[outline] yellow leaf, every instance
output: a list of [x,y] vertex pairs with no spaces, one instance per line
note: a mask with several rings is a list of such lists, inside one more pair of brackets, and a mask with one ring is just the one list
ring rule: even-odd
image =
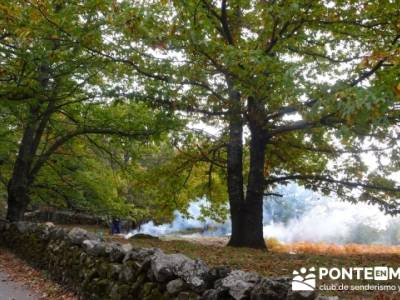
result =
[[400,83],[399,83],[395,86],[394,87],[394,91],[397,96],[400,96]]

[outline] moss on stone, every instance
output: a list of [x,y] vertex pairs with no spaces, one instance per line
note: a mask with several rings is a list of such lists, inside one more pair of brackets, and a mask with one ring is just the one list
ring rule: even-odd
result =
[[15,224],[11,224],[8,229],[1,232],[0,245],[5,245],[27,261],[48,271],[51,278],[74,289],[82,299],[95,300],[103,300],[107,299],[114,300],[130,299],[151,300],[174,300],[165,290],[165,286],[151,281],[152,276],[148,276],[150,265],[149,260],[146,266],[142,266],[134,259],[128,260],[123,263],[116,263],[106,256],[88,255],[80,245],[73,245],[65,236],[65,231],[59,230],[44,233],[45,227],[32,224],[19,224],[21,232]]

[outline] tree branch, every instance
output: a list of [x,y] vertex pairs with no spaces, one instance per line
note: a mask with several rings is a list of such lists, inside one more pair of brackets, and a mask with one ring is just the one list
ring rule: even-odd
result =
[[272,135],[272,136],[297,130],[301,130],[314,128],[320,125],[321,125],[319,121],[311,121],[299,120],[301,121],[296,121],[290,124],[278,127],[275,129],[268,131],[268,134]]
[[233,37],[229,27],[229,24],[227,14],[227,0],[222,0],[221,3],[221,18],[220,18],[223,29],[224,36],[227,42],[231,45],[235,44],[234,43]]
[[34,165],[30,173],[31,180],[33,180],[35,176],[43,166],[44,164],[55,151],[67,142],[73,138],[81,135],[92,134],[100,134],[115,135],[130,138],[142,138],[151,136],[155,131],[131,132],[125,132],[120,130],[104,128],[84,128],[70,133],[65,135],[54,142],[52,146],[44,153],[40,156]]
[[[286,106],[280,108],[275,112],[273,112],[267,115],[266,118],[267,121],[273,119],[279,118],[285,115],[294,113],[302,111],[301,110],[301,109],[297,107],[293,106]],[[305,107],[309,108],[313,106],[318,100],[313,99],[300,104]]]
[[334,63],[343,63],[350,62],[356,59],[358,59],[361,57],[357,56],[351,57],[343,59],[337,59],[333,57],[320,53],[319,53],[312,51],[307,50],[303,50],[293,47],[289,46],[288,49],[289,50],[296,53],[296,54],[312,56],[314,58],[320,58],[328,61]]
[[[384,64],[387,60],[387,58],[385,57],[377,62],[371,69],[360,74],[358,78],[353,79],[349,84],[351,87],[355,86],[359,83],[368,78],[377,72]],[[394,39],[391,44],[394,45],[395,45],[400,38],[400,34],[398,34]]]
[[271,177],[265,180],[265,184],[268,185],[281,182],[286,182],[292,180],[302,180],[320,182],[325,182],[338,184],[346,186],[352,188],[362,187],[363,188],[376,190],[390,192],[400,192],[400,187],[393,188],[382,186],[367,183],[363,182],[358,182],[343,180],[338,180],[333,178],[329,176],[317,175],[286,175],[288,176],[275,177]]
[[270,193],[264,193],[264,196],[268,196],[267,197],[269,196],[282,197],[284,196],[282,194],[269,192]]
[[358,154],[372,152],[380,152],[391,149],[395,147],[395,145],[391,145],[386,147],[381,148],[377,148],[373,147],[366,149],[342,150],[331,148],[319,148],[311,146],[299,144],[297,144],[290,142],[279,141],[275,142],[270,140],[268,144],[272,144],[274,145],[281,146],[282,144],[289,147],[297,149],[302,150],[319,153],[323,153],[335,155],[340,154]]

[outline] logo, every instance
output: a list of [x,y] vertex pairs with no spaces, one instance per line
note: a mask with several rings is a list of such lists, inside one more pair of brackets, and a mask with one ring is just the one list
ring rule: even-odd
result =
[[[386,281],[395,279],[400,280],[400,267],[395,268],[386,266],[373,266],[369,267],[333,267],[329,268],[325,267],[312,267],[308,269],[305,267],[293,271],[292,288],[293,291],[313,291],[316,289],[323,291],[388,291],[392,291],[400,292],[400,284],[394,284],[391,282],[384,282]],[[341,280],[363,280],[358,284],[348,284],[345,282],[340,282]],[[323,283],[326,278],[339,282],[329,283]],[[317,286],[316,284],[317,278],[322,281],[321,285]],[[373,284],[369,283],[365,283],[365,281],[376,281],[377,283]]]
[[374,267],[374,280],[379,281],[383,281],[388,280],[390,275],[389,272],[389,268],[387,267]]
[[293,270],[292,289],[294,291],[313,291],[316,287],[316,281],[315,268],[313,267],[309,268],[307,272],[307,268],[301,267],[300,272],[296,270],[294,272]]

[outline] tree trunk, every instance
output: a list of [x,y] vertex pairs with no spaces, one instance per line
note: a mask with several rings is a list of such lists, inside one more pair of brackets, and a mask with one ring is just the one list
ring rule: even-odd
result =
[[259,132],[255,133],[252,132],[250,147],[250,167],[248,179],[248,183],[245,202],[246,204],[244,208],[244,229],[243,244],[248,247],[257,248],[266,248],[265,241],[263,235],[263,206],[264,184],[265,147],[266,143],[265,138]]
[[243,144],[242,140],[243,136],[243,120],[241,112],[240,94],[229,85],[231,90],[230,95],[229,120],[229,134],[227,163],[228,189],[232,230],[231,238],[228,244],[230,246],[239,246],[243,235],[243,221],[241,214],[243,210],[244,202],[243,179]]
[[[231,211],[232,229],[232,234],[228,246],[245,247],[266,249],[263,233],[263,208],[264,176],[265,148],[267,139],[262,126],[264,111],[262,105],[256,105],[253,99],[249,99],[249,111],[248,115],[251,135],[250,150],[250,166],[247,190],[245,199],[243,199],[243,173],[241,168],[240,173],[240,180],[235,181],[236,187],[230,187],[229,177],[230,173],[230,165],[233,165],[229,150],[228,152],[228,188]],[[242,198],[238,201],[239,197],[232,193],[240,183]],[[230,177],[239,176],[237,169],[233,169]],[[242,168],[242,142],[240,137],[241,150],[240,155],[241,166]],[[231,138],[229,145],[238,145]]]
[[28,193],[30,184],[31,184],[30,171],[36,148],[34,148],[35,140],[35,129],[37,124],[36,115],[38,111],[38,107],[31,107],[30,114],[31,119],[26,127],[20,144],[18,154],[13,169],[12,176],[8,184],[8,196],[7,203],[8,201],[7,219],[11,221],[18,221],[23,219],[24,213],[29,203],[29,197]]
[[27,206],[29,203],[28,191],[28,187],[24,183],[20,182],[14,182],[10,180],[8,188],[8,200],[7,219],[12,222],[19,221],[23,219]]
[[[27,121],[14,166],[12,176],[8,184],[8,201],[7,219],[11,221],[18,221],[23,219],[27,207],[30,201],[29,194],[29,188],[33,181],[33,175],[31,174],[33,162],[43,134],[51,115],[55,103],[52,101],[48,102],[47,109],[40,111],[44,106],[44,102],[40,102],[31,104]],[[47,63],[40,64],[38,75],[38,81],[44,92],[48,85],[50,77],[50,71]]]
[[17,221],[22,220],[26,209],[29,203],[29,187],[31,181],[29,175],[30,167],[30,163],[27,159],[28,155],[21,155],[21,149],[26,147],[21,144],[20,151],[17,158],[13,171],[13,175],[8,184],[8,197],[7,201],[8,205],[7,215],[7,219],[11,221]]

